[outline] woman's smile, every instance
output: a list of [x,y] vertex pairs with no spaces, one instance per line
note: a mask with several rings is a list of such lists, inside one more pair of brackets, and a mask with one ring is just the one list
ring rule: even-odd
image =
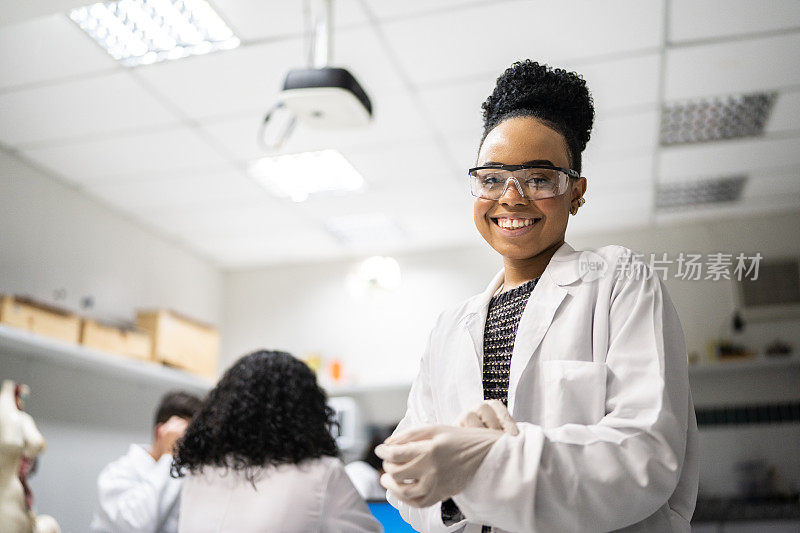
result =
[[499,215],[495,217],[489,217],[499,233],[504,236],[511,237],[516,237],[524,235],[534,230],[542,217],[527,217]]

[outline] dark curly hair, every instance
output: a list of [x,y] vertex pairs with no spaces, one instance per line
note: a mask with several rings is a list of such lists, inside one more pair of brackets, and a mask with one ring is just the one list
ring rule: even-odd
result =
[[594,118],[593,100],[585,81],[579,74],[549,67],[530,60],[516,62],[497,79],[495,89],[482,105],[484,126],[481,145],[490,131],[503,121],[513,117],[525,116],[537,118],[556,131],[563,135],[568,145],[571,167],[581,173],[581,154],[589,141]]
[[179,478],[187,472],[200,473],[205,466],[221,467],[244,472],[248,480],[253,481],[263,467],[299,463],[305,459],[339,455],[332,431],[336,425],[333,411],[327,404],[326,394],[318,385],[314,374],[306,364],[285,352],[260,350],[242,357],[223,375],[214,389],[210,391],[201,410],[190,423],[185,434],[178,442],[172,466],[172,475]]

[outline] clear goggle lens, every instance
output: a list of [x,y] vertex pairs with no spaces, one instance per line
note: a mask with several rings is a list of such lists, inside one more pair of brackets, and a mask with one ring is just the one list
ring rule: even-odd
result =
[[508,187],[515,187],[522,196],[531,199],[545,199],[560,195],[566,192],[569,179],[568,175],[561,171],[553,169],[523,169],[510,171],[501,169],[478,169],[470,172],[471,191],[473,196],[493,200],[498,200],[503,196]]

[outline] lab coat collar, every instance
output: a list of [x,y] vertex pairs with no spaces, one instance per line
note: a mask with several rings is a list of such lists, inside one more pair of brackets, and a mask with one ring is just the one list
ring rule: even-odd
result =
[[156,461],[150,454],[146,445],[142,444],[131,444],[127,455],[130,461],[142,470],[147,470],[152,468],[156,465]]
[[[554,315],[564,299],[575,287],[571,286],[580,276],[577,258],[579,254],[569,245],[564,243],[555,253],[535,287],[521,318],[512,356],[509,379],[508,404],[509,411],[513,414],[514,400],[518,383],[533,354],[538,348],[553,319]],[[491,281],[485,291],[468,301],[463,316],[457,321],[465,326],[472,340],[478,367],[475,383],[471,383],[470,390],[476,390],[475,404],[482,399],[483,340],[489,302],[494,294],[503,282],[505,270],[501,270]]]
[[581,253],[575,250],[568,244],[564,243],[556,252],[547,266],[543,275],[549,275],[553,282],[564,289],[571,293],[574,287],[568,287],[580,279],[580,264],[578,260]]
[[[554,254],[544,272],[541,278],[548,277],[557,285],[565,288],[566,292],[571,292],[574,287],[568,287],[580,278],[579,265],[577,259],[581,253],[575,251],[569,244],[563,243]],[[475,315],[482,315],[484,323],[488,309],[488,304],[492,297],[502,284],[504,280],[504,269],[501,269],[493,278],[484,291],[470,299],[466,304],[464,312],[458,321],[464,321]]]

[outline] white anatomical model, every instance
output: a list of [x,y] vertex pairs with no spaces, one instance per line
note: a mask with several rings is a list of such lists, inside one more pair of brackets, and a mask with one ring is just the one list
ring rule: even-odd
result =
[[35,516],[30,506],[30,494],[24,481],[30,466],[38,455],[44,450],[45,443],[32,418],[22,410],[24,397],[28,392],[27,387],[5,379],[0,388],[0,533],[60,533],[60,528],[52,517],[45,515]]

